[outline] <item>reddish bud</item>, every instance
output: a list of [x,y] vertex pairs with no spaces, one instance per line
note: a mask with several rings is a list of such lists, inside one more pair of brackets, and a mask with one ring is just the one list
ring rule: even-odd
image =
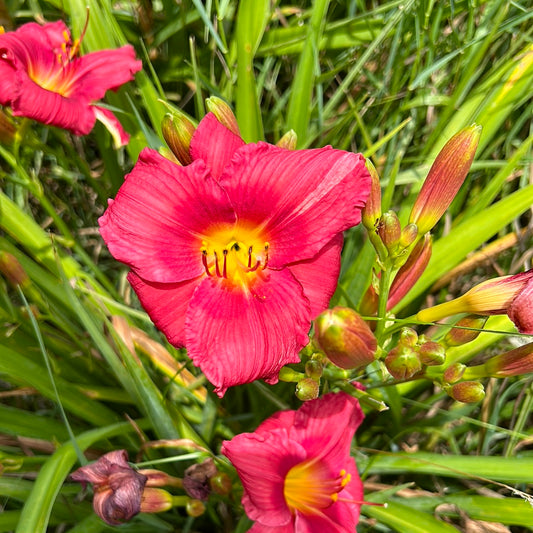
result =
[[297,145],[297,135],[295,131],[291,129],[286,133],[282,136],[276,144],[276,146],[289,150],[295,150]]
[[151,513],[157,513],[167,511],[173,507],[173,498],[171,494],[164,489],[156,488],[145,488],[143,492],[140,507],[140,512]]
[[501,378],[521,375],[533,372],[533,343],[530,343],[496,356],[485,362],[484,367],[488,376]]
[[173,114],[167,113],[164,117],[161,126],[164,139],[172,152],[181,164],[186,165],[190,164],[192,160],[189,150],[192,137],[196,129],[195,124],[183,113],[174,112]]
[[335,307],[320,314],[315,321],[315,340],[331,362],[343,369],[353,369],[365,366],[374,361],[377,347],[377,342],[370,328],[357,312],[349,308]]
[[451,365],[444,371],[443,376],[444,381],[448,383],[455,383],[461,379],[466,369],[465,365],[461,363],[455,363]]
[[237,120],[230,106],[223,100],[215,96],[212,96],[206,100],[206,104],[208,111],[214,114],[218,121],[235,135],[240,136],[240,133]]
[[319,392],[319,383],[315,380],[311,378],[304,378],[297,383],[295,394],[302,401],[307,401],[312,400],[318,398]]
[[399,219],[394,211],[389,211],[381,215],[377,231],[383,243],[391,255],[397,251],[399,245],[401,234],[401,227]]
[[410,347],[416,347],[418,340],[418,335],[416,331],[412,328],[408,327],[405,327],[401,329],[398,343],[403,346]]
[[390,374],[396,379],[401,380],[409,379],[419,372],[423,368],[418,354],[412,348],[399,345],[397,347],[391,350],[385,359],[385,365]]
[[137,473],[144,475],[147,479],[146,483],[146,487],[159,487],[170,486],[182,488],[183,484],[182,479],[172,476],[162,471],[154,469],[140,469]]
[[[476,339],[480,333],[489,317],[483,317],[474,315],[470,315],[459,320],[450,330],[445,337],[444,342],[449,346],[459,346],[470,342]],[[462,329],[464,328],[476,328],[474,329]]]
[[481,127],[475,124],[462,130],[451,138],[444,146],[436,158],[433,164],[411,211],[409,222],[416,224],[421,235],[431,230],[440,219],[451,203],[464,181],[472,163],[481,133]]
[[9,283],[15,287],[20,285],[22,287],[26,286],[30,283],[30,279],[25,271],[15,256],[8,252],[0,250],[0,273],[6,278]]
[[415,224],[411,223],[404,227],[401,233],[400,242],[400,247],[405,248],[409,247],[416,239],[418,235],[418,228]]
[[444,364],[446,357],[446,352],[444,347],[440,344],[436,342],[432,341],[427,341],[419,346],[418,351],[419,356],[422,363],[427,366],[435,366]]
[[455,400],[464,403],[475,403],[481,401],[485,395],[484,387],[480,382],[474,381],[462,381],[464,382],[457,383],[447,389],[446,392]]

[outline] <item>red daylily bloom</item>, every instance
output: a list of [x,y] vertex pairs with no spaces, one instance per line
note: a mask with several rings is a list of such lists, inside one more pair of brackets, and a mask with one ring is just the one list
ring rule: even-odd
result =
[[354,532],[358,519],[363,496],[363,489],[354,460],[350,455],[350,445],[355,432],[364,416],[356,399],[343,392],[328,394],[318,399],[307,402],[296,411],[278,412],[261,424],[254,433],[243,433],[223,443],[222,451],[236,468],[244,488],[242,503],[249,518],[256,521],[250,532],[307,533],[321,532],[342,533]]
[[153,150],[146,149],[100,221],[101,233],[114,257],[130,266],[129,280],[155,324],[176,347],[185,346],[194,363],[201,368],[221,396],[228,387],[262,378],[274,384],[281,366],[299,361],[298,352],[307,342],[311,320],[326,307],[335,289],[339,272],[342,231],[360,222],[360,211],[369,193],[369,176],[362,156],[330,148],[290,151],[263,142],[248,145],[208,113],[195,132],[190,145],[191,165],[180,166],[166,159]]
[[12,32],[0,34],[0,104],[10,106],[14,115],[28,117],[43,123],[66,129],[77,135],[85,135],[91,131],[96,119],[100,119],[112,134],[118,147],[128,143],[128,136],[114,115],[108,110],[92,104],[104,97],[107,90],[116,90],[125,83],[133,79],[135,73],[143,67],[141,61],[136,60],[133,46],[127,45],[115,50],[102,50],[82,56],[77,55],[79,42],[73,42],[69,31],[63,21],[45,24],[29,23]]

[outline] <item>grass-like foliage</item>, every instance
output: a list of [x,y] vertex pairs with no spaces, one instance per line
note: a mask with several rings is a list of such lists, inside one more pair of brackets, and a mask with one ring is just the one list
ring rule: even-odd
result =
[[[245,532],[252,524],[241,504],[243,487],[234,466],[220,453],[222,442],[254,430],[276,411],[299,408],[304,400],[341,389],[358,398],[365,415],[350,448],[365,489],[357,532],[443,533],[457,531],[528,531],[533,528],[532,375],[531,349],[514,352],[523,363],[519,371],[509,371],[509,359],[484,362],[528,344],[533,328],[516,327],[506,314],[510,301],[488,311],[476,301],[442,316],[421,310],[453,300],[484,281],[530,270],[532,253],[533,14],[530,1],[335,0],[123,0],[0,0],[0,24],[7,33],[29,22],[66,21],[83,54],[132,45],[143,66],[133,80],[108,93],[97,105],[114,114],[131,137],[121,148],[100,121],[84,136],[21,116],[5,98],[7,70],[0,68],[0,161],[0,532]],[[329,305],[356,310],[365,320],[365,339],[374,339],[369,359],[342,370],[326,360],[326,341],[314,340],[301,351],[302,362],[284,367],[275,386],[260,380],[230,388],[221,399],[184,348],[175,348],[153,324],[125,277],[129,269],[114,259],[99,233],[98,222],[146,146],[174,159],[164,140],[162,125],[167,114],[195,128],[216,100],[220,98],[233,108],[244,142],[268,141],[299,149],[326,147],[364,154],[381,187],[375,227],[361,224],[345,232],[339,283]],[[204,499],[176,483],[166,512],[138,514],[120,527],[108,525],[93,512],[91,491],[68,477],[75,470],[111,451],[124,449],[138,468],[156,468],[175,478],[187,478],[186,469],[212,457],[216,469]],[[421,228],[427,212],[418,217],[413,209],[431,165],[448,141],[461,130],[475,136],[475,159],[464,168],[465,181],[428,230],[431,255],[425,269],[399,269],[424,236],[409,238],[404,228],[414,220]],[[462,331],[480,333],[470,342],[450,341],[450,329],[465,312],[477,315]],[[439,184],[450,182],[465,155],[454,151]],[[399,270],[408,280],[409,290],[387,307]],[[533,314],[533,296],[524,289],[521,314]],[[420,359],[419,347],[431,341],[431,358]],[[348,320],[341,329],[363,331]],[[515,307],[508,314],[518,324]]]

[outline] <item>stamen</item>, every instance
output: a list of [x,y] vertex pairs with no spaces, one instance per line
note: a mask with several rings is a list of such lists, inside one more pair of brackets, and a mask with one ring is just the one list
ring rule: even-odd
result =
[[202,262],[208,276],[212,276],[212,274],[209,269],[207,262],[207,251],[208,250],[204,249],[202,251]]
[[268,242],[266,242],[264,246],[265,254],[265,260],[262,268],[263,270],[267,267],[269,258],[268,249],[269,251],[269,246],[270,246]]
[[227,256],[228,252],[225,248],[223,251],[223,257],[224,255],[223,262],[223,277],[226,278],[227,278]]
[[221,277],[222,277],[219,267],[217,252],[215,250],[214,254],[215,258],[215,268],[216,276],[220,278]]
[[72,60],[74,58],[77,53],[79,49],[88,27],[90,11],[89,7],[87,7],[86,12],[86,17],[85,24],[83,28],[79,38],[75,40],[70,52],[68,60]]
[[248,250],[248,268],[252,267],[251,266],[252,258],[252,251],[253,247],[251,245]]

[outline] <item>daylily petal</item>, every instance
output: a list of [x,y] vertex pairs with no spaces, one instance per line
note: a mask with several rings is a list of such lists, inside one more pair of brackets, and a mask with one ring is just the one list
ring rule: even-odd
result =
[[[16,87],[15,70],[13,66],[5,61],[2,61],[0,57],[0,105],[8,105],[16,95]],[[2,53],[1,46],[0,48],[0,56]]]
[[176,347],[185,347],[185,333],[184,329],[186,313],[189,302],[196,288],[202,280],[202,277],[178,283],[155,283],[146,281],[130,271],[127,278],[135,291],[142,305],[158,329],[164,333],[170,343]]
[[112,135],[114,147],[117,149],[128,144],[129,140],[129,136],[113,113],[107,109],[97,106],[93,106],[93,108],[96,119],[100,121]]
[[327,148],[319,149],[290,151],[264,143],[243,146],[238,150],[220,178],[220,184],[227,191],[239,219],[248,221],[262,227],[271,245],[270,267],[278,268],[294,262],[312,258],[337,234],[360,222],[362,208],[370,190],[370,178],[362,155]]
[[309,342],[307,335],[310,327],[310,314],[309,303],[303,294],[302,287],[287,269],[279,271],[263,270],[264,281],[258,275],[246,293],[242,288],[217,278],[206,278],[195,292],[187,313],[186,326],[188,354],[196,365],[200,367],[210,382],[216,386],[215,390],[221,397],[229,386],[246,383],[261,377],[275,383],[280,369],[284,364],[299,362],[298,351]]
[[144,280],[162,283],[174,283],[196,278],[205,272],[201,259],[201,245],[204,231],[217,228],[224,229],[235,221],[235,217],[225,193],[215,181],[210,178],[203,162],[198,161],[186,167],[181,167],[171,162],[152,149],[145,149],[140,153],[139,160],[103,216],[99,220],[101,233],[114,257],[127,264]]
[[245,144],[243,140],[237,135],[233,133],[219,122],[213,113],[209,113],[202,119],[191,140],[190,147],[190,153],[193,160],[202,159],[211,171],[211,175],[216,179],[219,178],[224,168],[228,165],[236,150]]
[[303,287],[304,293],[310,302],[311,308],[311,318],[315,318],[318,314],[328,307],[329,302],[336,288],[340,269],[340,258],[343,242],[343,236],[341,232],[333,238],[314,258],[289,265],[288,268]]
[[286,430],[280,429],[264,435],[248,434],[238,435],[231,440],[223,442],[222,453],[230,460],[237,470],[245,491],[243,497],[243,504],[247,515],[253,520],[259,520],[262,525],[275,527],[285,525],[290,522],[292,516],[284,497],[284,485],[286,474],[292,467],[305,460],[307,451],[299,444],[288,439]]
[[267,419],[261,423],[255,431],[256,434],[266,433],[271,431],[275,429],[286,428],[287,430],[291,428],[294,423],[295,411],[289,410],[287,411],[280,411],[275,413]]
[[259,523],[260,522],[255,522],[252,526],[248,531],[248,533],[295,533],[294,524],[291,522],[285,525],[281,526],[265,526]]
[[533,279],[531,279],[513,301],[509,307],[507,313],[509,317],[516,325],[520,333],[533,334]]

